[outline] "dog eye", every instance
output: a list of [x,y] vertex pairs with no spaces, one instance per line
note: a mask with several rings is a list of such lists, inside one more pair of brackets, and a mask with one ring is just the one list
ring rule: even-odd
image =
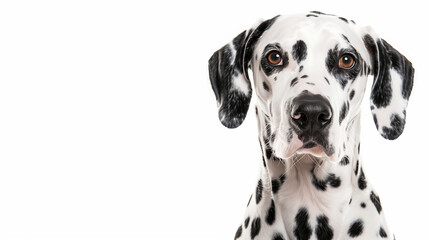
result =
[[355,59],[353,55],[349,54],[344,54],[340,59],[338,63],[338,67],[342,69],[349,69],[353,67],[355,63]]
[[270,64],[278,66],[283,65],[282,56],[280,52],[276,51],[272,51],[267,55],[267,59]]

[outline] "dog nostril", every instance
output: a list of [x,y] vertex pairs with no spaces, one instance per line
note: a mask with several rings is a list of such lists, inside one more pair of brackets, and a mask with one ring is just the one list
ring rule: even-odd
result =
[[296,112],[292,115],[292,119],[301,126],[305,125],[308,119],[308,117],[305,113],[301,112]]
[[320,112],[318,116],[318,120],[322,125],[322,126],[328,123],[329,123],[330,119],[331,121],[331,116],[330,112],[321,112],[321,114]]

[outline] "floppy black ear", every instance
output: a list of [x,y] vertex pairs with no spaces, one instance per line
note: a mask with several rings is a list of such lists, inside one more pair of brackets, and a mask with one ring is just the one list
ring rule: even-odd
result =
[[209,60],[209,74],[211,85],[216,97],[218,103],[219,119],[223,125],[229,128],[235,128],[241,125],[247,114],[252,94],[251,84],[247,72],[255,44],[266,30],[272,25],[277,17],[257,24],[256,28],[245,31],[238,35],[229,43],[214,53]]
[[371,109],[376,127],[381,135],[386,139],[393,140],[399,137],[402,133],[405,125],[406,109],[413,85],[414,69],[411,62],[384,40],[372,34],[368,34],[363,37],[366,47],[370,53],[372,64],[372,68],[374,75],[374,80],[371,92]]

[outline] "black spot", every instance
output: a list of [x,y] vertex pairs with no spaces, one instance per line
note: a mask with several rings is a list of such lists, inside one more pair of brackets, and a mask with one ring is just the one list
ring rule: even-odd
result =
[[381,210],[382,212],[382,207],[380,202],[380,198],[372,191],[371,190],[370,199],[374,205],[378,213],[380,214]]
[[333,230],[331,226],[330,226],[328,222],[328,218],[324,215],[320,215],[322,216],[317,217],[317,225],[315,231],[316,235],[318,240],[329,240],[333,238]]
[[312,181],[313,185],[317,188],[316,189],[323,191],[326,191],[327,187],[327,183],[328,184],[332,187],[336,188],[340,186],[341,184],[341,179],[334,174],[330,173],[326,179],[325,180],[321,180],[316,177],[314,173],[314,167],[311,172],[313,180]]
[[327,182],[326,181],[317,179],[317,178],[314,174],[313,172],[313,178],[312,182],[313,184],[316,188],[317,189],[322,191],[326,191],[327,186]]
[[340,125],[346,116],[348,112],[348,108],[346,104],[347,103],[343,103],[343,105],[340,112],[339,119],[339,120]]
[[350,100],[352,100],[354,98],[355,92],[356,91],[352,90],[349,95]]
[[327,181],[331,187],[337,188],[338,187],[341,185],[341,180],[338,176],[337,178],[334,174],[329,174],[329,176],[327,180]]
[[242,226],[240,226],[237,230],[235,236],[234,240],[235,239],[237,239],[241,236],[242,232]]
[[280,53],[280,55],[283,51],[279,43],[271,43],[266,46],[263,52],[263,56],[264,56],[261,60],[261,65],[263,70],[268,77],[274,73],[275,73],[279,72],[288,66],[289,57],[287,52],[284,52],[281,57],[283,62],[283,64],[279,66],[271,64],[268,60],[268,56],[272,51],[276,51]]
[[286,179],[286,175],[284,174],[283,173],[280,177],[280,181],[282,185],[284,183]]
[[244,225],[245,229],[247,229],[250,219],[250,217],[247,217],[245,220]]
[[349,164],[350,163],[349,158],[348,156],[344,156],[340,162],[340,165],[344,166]]
[[363,208],[366,208],[366,203],[363,202],[359,205]]
[[384,231],[383,227],[380,227],[379,233],[382,238],[387,238],[387,234],[385,230]]
[[271,181],[272,186],[272,190],[273,194],[276,194],[280,188],[281,184],[279,180],[275,179]]
[[365,175],[362,169],[361,168],[361,173],[358,180],[358,185],[361,190],[362,190],[366,189],[367,185],[367,181],[366,180]]
[[298,83],[298,78],[297,77],[295,78],[291,81],[290,87],[294,87],[292,86],[296,85],[297,81]]
[[250,233],[251,235],[251,239],[253,239],[259,234],[261,226],[260,219],[259,217],[258,217],[254,219],[251,224],[251,229]]
[[306,17],[319,17],[317,15],[309,14],[307,14]]
[[287,133],[287,142],[290,143],[293,137],[293,129],[291,128],[290,127]]
[[253,195],[251,195],[248,202],[247,207],[248,207],[251,201]]
[[342,33],[342,37],[349,43],[350,43],[349,39],[343,34]]
[[306,208],[300,208],[296,216],[295,217],[295,222],[294,233],[295,237],[299,240],[309,240],[312,234],[312,229],[309,222],[309,216]]
[[267,212],[267,214],[265,220],[268,225],[272,225],[274,223],[275,219],[275,205],[273,200],[271,200],[271,204]]
[[330,82],[326,77],[324,78],[328,84],[329,86],[330,84]]
[[329,14],[328,14],[318,11],[312,11],[309,13],[311,13],[322,15],[333,16],[335,15]]
[[262,197],[262,193],[263,189],[262,179],[259,179],[257,186],[255,195],[256,203],[257,204],[261,201]]
[[300,72],[303,70],[304,66],[300,66],[299,71]]
[[355,172],[356,177],[357,176],[359,168],[359,160],[357,160],[356,165]]
[[272,154],[272,150],[271,147],[266,147],[266,149],[265,150],[267,159],[271,159]]
[[300,40],[299,40],[293,45],[292,50],[292,56],[294,59],[298,64],[302,61],[306,59],[307,53],[307,47],[304,41]]
[[377,130],[378,130],[379,126],[378,125],[378,120],[376,115],[375,114],[371,114],[373,115],[373,120]]
[[266,82],[264,80],[263,84],[263,88],[268,92],[269,92],[269,88]]
[[405,118],[400,117],[398,114],[392,114],[390,118],[390,123],[391,127],[385,127],[385,126],[382,128],[383,132],[383,137],[390,140],[393,140],[400,136],[402,134],[405,124]]
[[349,20],[354,24],[355,24],[355,21],[353,20]]
[[348,20],[342,17],[338,17],[339,19],[347,23],[348,23]]
[[275,233],[272,238],[271,240],[284,240],[283,235],[280,233]]
[[360,142],[358,145],[358,154],[360,154]]
[[275,76],[274,79],[274,81],[277,81],[277,76]]
[[316,84],[311,82],[306,82],[306,84],[314,86]]
[[349,205],[352,203],[352,198],[350,198]]
[[357,237],[362,234],[364,225],[363,226],[363,221],[360,219],[357,220],[351,224],[348,231],[348,235],[353,238],[356,237]]
[[[326,67],[329,73],[334,76],[339,83],[342,88],[344,89],[348,82],[356,79],[360,72],[362,67],[360,54],[353,48],[338,49],[338,44],[334,48],[329,50],[327,56],[325,60]],[[346,53],[351,54],[355,56],[355,63],[353,67],[349,69],[345,69],[339,68],[338,63],[341,57]]]
[[309,75],[305,75],[301,76],[301,78],[307,78],[308,76]]

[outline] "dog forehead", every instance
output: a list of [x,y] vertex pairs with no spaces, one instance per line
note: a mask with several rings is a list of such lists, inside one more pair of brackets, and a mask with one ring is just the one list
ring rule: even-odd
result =
[[362,41],[359,33],[360,29],[354,22],[350,21],[346,22],[344,18],[328,15],[321,15],[317,17],[312,17],[307,14],[298,14],[294,15],[279,16],[270,28],[260,38],[256,49],[262,49],[273,42],[278,43],[284,47],[290,48],[299,40],[303,40],[308,47],[313,47],[319,50],[326,50],[332,48],[336,45],[347,44],[359,45]]

